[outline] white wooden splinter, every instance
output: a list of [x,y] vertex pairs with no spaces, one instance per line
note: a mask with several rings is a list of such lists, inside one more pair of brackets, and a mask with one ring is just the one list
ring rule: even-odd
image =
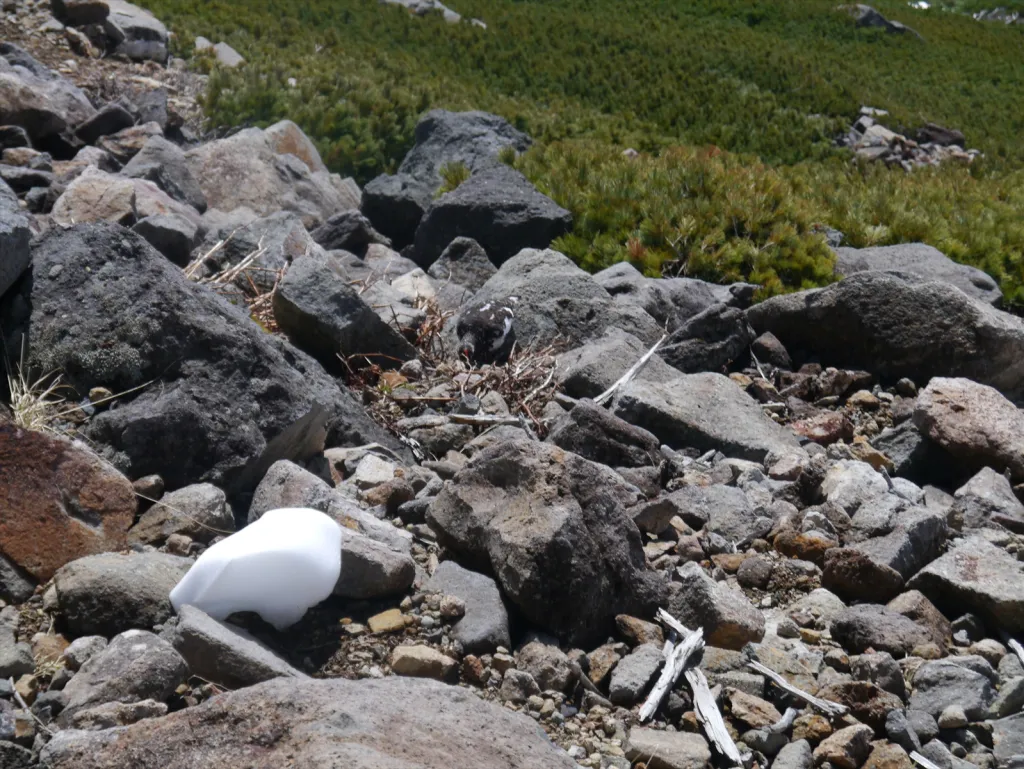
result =
[[341,567],[341,526],[322,512],[306,508],[284,508],[269,511],[256,521],[207,549],[170,593],[170,600],[176,612],[186,603],[200,609],[215,619],[223,620],[234,612],[253,611],[279,630],[296,623],[308,609],[326,599],[333,591],[338,581]]

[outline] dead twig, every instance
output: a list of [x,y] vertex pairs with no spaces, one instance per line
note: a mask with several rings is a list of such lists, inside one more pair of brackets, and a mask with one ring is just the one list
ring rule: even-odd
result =
[[611,399],[615,392],[634,378],[643,368],[649,361],[669,336],[663,335],[652,347],[609,388],[594,399],[594,402],[598,405],[602,405]]
[[847,714],[849,710],[846,706],[813,696],[794,686],[773,670],[758,662],[750,661],[748,666],[768,678],[778,687],[809,704],[831,718],[838,718]]
[[30,708],[16,688],[14,679],[11,676],[8,680],[12,688],[15,698],[18,703],[38,725],[44,731],[52,737],[55,733],[43,722],[39,718]]

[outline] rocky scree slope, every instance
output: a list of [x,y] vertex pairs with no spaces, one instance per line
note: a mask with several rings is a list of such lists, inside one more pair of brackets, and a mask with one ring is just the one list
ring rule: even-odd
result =
[[[497,160],[530,140],[493,114],[430,112],[398,174],[358,187],[327,172],[309,139],[291,122],[200,143],[122,102],[100,102],[23,50],[5,44],[0,79],[32,102],[1,114],[0,321],[14,376],[59,372],[64,387],[33,424],[16,383],[0,432],[0,766],[85,769],[131,765],[238,767],[296,761],[311,765],[678,767],[728,766],[727,749],[757,767],[910,767],[912,752],[945,769],[1012,767],[1024,756],[1024,566],[1024,415],[1021,410],[1024,322],[998,309],[998,295],[938,252],[897,248],[840,254],[850,276],[831,286],[750,305],[754,287],[646,277],[625,263],[591,276],[548,247],[568,215]],[[189,606],[175,616],[167,595],[205,548],[274,508],[320,509],[343,525],[342,575],[333,595],[284,632],[242,613],[222,623]],[[508,359],[484,366],[456,358],[459,316],[495,302],[512,306],[516,346]],[[638,712],[665,666],[672,625],[656,621],[659,608],[703,635],[707,646],[694,662],[712,688],[703,700],[682,676],[643,723]],[[440,166],[460,161],[472,174],[457,189],[435,198]],[[764,672],[846,710],[831,716],[771,680]],[[64,2],[65,12],[100,13],[111,4]],[[721,730],[707,730],[709,706],[722,713]]]

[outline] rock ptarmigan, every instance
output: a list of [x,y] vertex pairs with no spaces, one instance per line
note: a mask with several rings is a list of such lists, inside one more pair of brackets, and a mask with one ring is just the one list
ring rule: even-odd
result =
[[480,304],[471,306],[461,313],[456,326],[456,332],[459,341],[458,350],[459,354],[475,364],[503,362],[507,358],[515,341],[514,324],[514,309],[519,297],[511,296],[503,300],[493,300]]

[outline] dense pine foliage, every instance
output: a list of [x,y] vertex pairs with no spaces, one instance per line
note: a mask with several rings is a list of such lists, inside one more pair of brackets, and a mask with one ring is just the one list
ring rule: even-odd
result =
[[[855,246],[922,239],[997,276],[1011,300],[1024,304],[1024,194],[1018,169],[1024,168],[1024,57],[1024,26],[976,22],[962,12],[975,10],[973,2],[948,2],[921,12],[898,2],[875,3],[882,12],[915,28],[923,38],[858,28],[833,0],[453,0],[450,7],[489,26],[447,25],[440,17],[414,18],[402,9],[365,0],[149,0],[148,5],[179,34],[180,53],[188,55],[195,34],[228,41],[250,61],[241,72],[213,71],[207,106],[215,125],[264,124],[289,116],[316,139],[329,166],[362,182],[392,169],[409,147],[417,118],[427,107],[476,108],[500,113],[538,139],[538,146],[516,163],[533,181],[577,215],[576,231],[558,246],[591,269],[629,257],[653,274],[662,269],[707,277],[757,279],[771,292],[829,281],[831,257],[816,229],[823,224],[841,229]],[[858,166],[832,144],[863,103],[890,110],[889,127],[906,132],[929,120],[958,128],[987,156],[980,165],[910,173]],[[620,157],[625,146],[644,153],[636,162]]]

